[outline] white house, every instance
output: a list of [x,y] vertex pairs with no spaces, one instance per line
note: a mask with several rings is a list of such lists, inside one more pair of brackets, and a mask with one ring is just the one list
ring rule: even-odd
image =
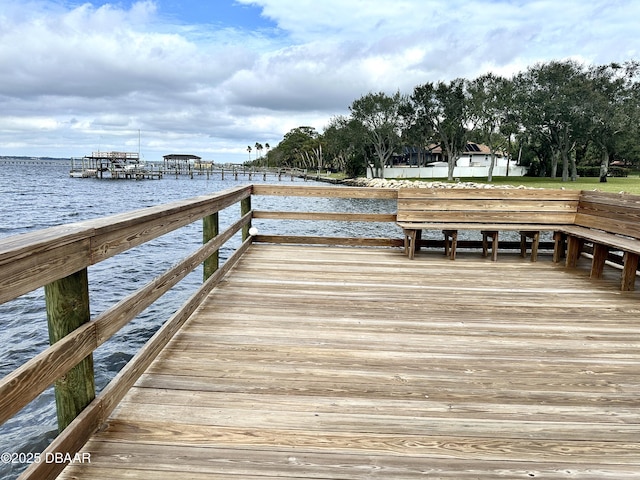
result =
[[[386,166],[384,172],[384,178],[448,178],[448,167],[445,156],[440,146],[434,146],[418,154],[415,149],[406,149],[403,155],[397,156],[392,159],[391,164]],[[465,150],[457,160],[453,173],[454,177],[487,177],[491,159],[489,146],[469,142]],[[527,168],[515,164],[518,163],[501,152],[496,154],[493,176],[525,176]],[[369,168],[367,175],[372,176]]]

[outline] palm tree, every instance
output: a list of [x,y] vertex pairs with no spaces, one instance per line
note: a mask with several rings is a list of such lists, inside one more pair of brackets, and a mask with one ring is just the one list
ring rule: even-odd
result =
[[253,147],[249,146],[248,145],[247,150],[249,154],[249,163],[251,160],[251,154],[252,148]]

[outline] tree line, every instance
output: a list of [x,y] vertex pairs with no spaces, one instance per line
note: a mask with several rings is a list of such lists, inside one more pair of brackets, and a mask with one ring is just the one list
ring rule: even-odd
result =
[[584,65],[572,60],[536,64],[508,78],[488,73],[471,80],[460,78],[449,81],[430,82],[416,86],[411,94],[367,93],[349,105],[349,115],[334,116],[321,134],[309,126],[298,127],[287,133],[279,144],[251,162],[266,166],[342,171],[353,177],[365,174],[368,168],[375,177],[384,176],[384,168],[408,146],[418,153],[418,165],[426,161],[428,153],[439,147],[448,165],[448,179],[452,180],[455,163],[470,142],[485,144],[490,150],[489,182],[497,154],[504,154],[529,167],[529,175],[561,177],[563,181],[576,180],[579,169],[595,172],[605,182],[612,163],[637,168],[640,162],[639,134],[640,124],[640,86],[638,79],[640,63],[633,61],[603,65]]

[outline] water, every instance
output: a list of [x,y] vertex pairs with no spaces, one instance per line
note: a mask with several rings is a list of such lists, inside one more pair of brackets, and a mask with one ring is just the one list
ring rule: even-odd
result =
[[[143,180],[73,179],[68,176],[69,164],[62,162],[58,164],[17,165],[0,162],[0,238],[57,225],[95,218],[215,192],[250,182],[247,177],[221,180],[219,176],[169,177],[159,180]],[[201,244],[202,235],[200,221],[192,225],[166,235],[89,268],[91,315],[95,316],[157,276]],[[201,284],[202,272],[200,268],[191,274],[97,350],[94,354],[97,391],[101,390],[155,331],[189,296]],[[39,289],[0,306],[0,376],[3,377],[49,346],[43,289]],[[0,427],[0,452],[21,453],[42,451],[58,433],[53,389],[49,388],[15,417]],[[262,233],[307,235],[392,237],[400,238],[399,230],[394,225],[352,222],[276,222],[265,220],[253,222]],[[350,212],[354,211],[389,213],[395,212],[395,201],[285,197],[254,197],[252,207],[258,209]],[[239,204],[220,212],[221,231],[239,218]],[[0,463],[0,478],[15,478],[27,465]],[[221,250],[221,261],[225,260],[241,241],[237,234],[225,249]],[[263,183],[262,176],[254,176],[251,183]],[[293,184],[314,184],[297,178]],[[266,183],[278,183],[277,178],[268,177]],[[282,184],[292,183],[288,177]]]

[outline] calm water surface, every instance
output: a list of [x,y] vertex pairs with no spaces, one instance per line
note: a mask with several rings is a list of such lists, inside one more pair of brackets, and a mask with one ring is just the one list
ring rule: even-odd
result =
[[[200,176],[145,180],[73,179],[68,176],[69,165],[65,162],[33,165],[3,163],[0,159],[0,238],[52,226],[105,216],[219,191],[250,182],[246,176],[238,179]],[[197,223],[176,231],[89,268],[91,311],[93,317],[156,277],[201,243],[201,224]],[[94,353],[97,390],[101,390],[154,332],[189,296],[200,284],[203,272],[196,270]],[[48,338],[43,288],[0,306],[0,376],[5,376],[48,346]],[[49,388],[17,416],[0,427],[0,452],[40,452],[57,434],[53,389]],[[284,234],[322,234],[334,236],[359,235],[379,237],[384,236],[399,238],[398,230],[392,225],[371,223],[305,222],[253,222],[262,232]],[[256,197],[252,202],[253,209],[269,208],[281,210],[394,212],[394,202],[382,201],[295,198],[291,197]],[[26,465],[0,463],[0,478],[15,478]],[[221,230],[238,219],[239,209],[237,205],[220,213]],[[241,242],[237,235],[221,253],[222,262]],[[300,180],[282,179],[281,184],[314,184]],[[263,183],[262,176],[253,176],[252,183]],[[268,177],[265,183],[279,183],[276,177]]]

